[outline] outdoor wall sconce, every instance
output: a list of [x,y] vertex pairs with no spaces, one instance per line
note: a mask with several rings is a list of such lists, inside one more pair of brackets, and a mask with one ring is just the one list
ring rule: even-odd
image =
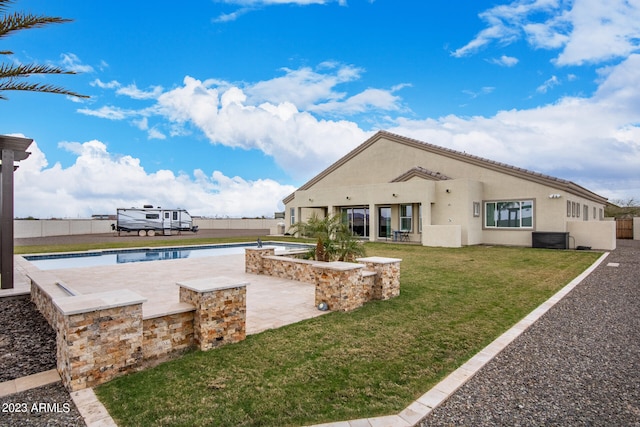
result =
[[309,202],[313,202],[313,199],[311,198],[309,198]]
[[398,194],[394,193],[391,195],[394,197],[398,197]]
[[549,197],[551,199],[557,199],[561,198],[561,195],[559,194],[550,194]]
[[446,189],[446,193],[451,193],[451,190],[450,189]]
[[348,200],[351,200],[351,197],[350,196],[346,196],[347,201]]

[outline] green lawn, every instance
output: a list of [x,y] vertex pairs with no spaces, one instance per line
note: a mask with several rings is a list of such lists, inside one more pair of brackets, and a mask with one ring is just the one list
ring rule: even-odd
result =
[[401,295],[393,300],[372,302],[351,313],[334,313],[249,337],[245,341],[207,352],[193,351],[178,359],[139,373],[124,376],[96,388],[96,392],[119,426],[290,426],[393,414],[401,410],[583,271],[599,257],[599,253],[499,247],[467,247],[459,249],[428,248],[417,246],[367,243],[367,254],[401,258]]

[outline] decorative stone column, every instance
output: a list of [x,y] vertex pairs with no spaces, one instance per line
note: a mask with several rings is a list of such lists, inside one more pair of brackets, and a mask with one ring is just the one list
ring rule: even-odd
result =
[[245,248],[245,272],[253,274],[263,274],[263,256],[271,256],[275,255],[275,248],[271,247],[271,248],[266,247],[264,248]]
[[238,282],[226,277],[216,277],[185,282],[176,283],[180,286],[180,302],[186,302],[194,305],[196,309],[194,315],[194,341],[200,350],[208,350],[229,343],[241,341],[246,338],[246,287],[250,283],[244,282]]
[[57,367],[66,388],[73,391],[96,386],[137,368],[143,360],[142,344],[143,338],[142,304],[146,299],[129,290],[117,290],[93,294],[56,298],[52,300],[58,310],[56,323],[57,335]]
[[360,258],[355,261],[365,265],[366,269],[376,272],[376,277],[374,283],[372,299],[385,300],[398,296],[400,293],[400,265],[401,259],[380,257],[369,257],[365,258]]
[[350,311],[356,309],[364,304],[364,293],[362,277],[362,271],[365,265],[345,262],[329,262],[327,263],[317,263],[312,267],[317,270],[316,278],[315,301],[316,307],[321,303],[326,303],[329,309],[333,311]]

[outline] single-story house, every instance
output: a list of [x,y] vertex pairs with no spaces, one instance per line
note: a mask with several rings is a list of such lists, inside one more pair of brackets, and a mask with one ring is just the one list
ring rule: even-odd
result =
[[568,248],[585,247],[609,250],[615,249],[615,222],[603,218],[607,199],[572,182],[434,145],[384,131],[379,132],[333,164],[284,199],[286,228],[300,221],[304,222],[314,214],[321,216],[340,214],[354,234],[371,241],[402,240],[421,243],[426,246],[459,247],[465,245],[489,244],[530,246],[549,241],[556,243],[562,240]]

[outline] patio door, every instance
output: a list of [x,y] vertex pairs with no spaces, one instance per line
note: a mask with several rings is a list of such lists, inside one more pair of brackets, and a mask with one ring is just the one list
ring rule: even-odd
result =
[[342,208],[341,211],[342,220],[348,227],[354,236],[363,237],[369,237],[369,211],[368,207],[349,207],[347,208]]
[[391,218],[391,207],[378,207],[378,237],[387,239],[392,237]]

